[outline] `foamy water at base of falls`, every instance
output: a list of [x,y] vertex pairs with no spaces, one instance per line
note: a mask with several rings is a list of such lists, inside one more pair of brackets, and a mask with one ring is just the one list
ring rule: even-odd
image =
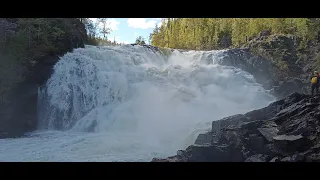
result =
[[250,74],[233,67],[222,66],[218,63],[225,51],[212,51],[208,52],[198,51],[179,52],[175,51],[168,57],[145,47],[125,45],[118,47],[100,47],[88,46],[84,48],[76,49],[71,53],[64,55],[54,68],[54,72],[44,88],[39,90],[38,120],[39,126],[38,130],[23,138],[0,140],[0,161],[151,161],[153,157],[163,158],[174,155],[179,150],[193,144],[198,134],[210,130],[212,121],[228,116],[264,107],[274,100],[254,79]]

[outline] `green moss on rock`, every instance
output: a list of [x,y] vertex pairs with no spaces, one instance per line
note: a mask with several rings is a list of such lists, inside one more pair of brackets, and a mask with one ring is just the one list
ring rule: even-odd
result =
[[283,77],[287,76],[291,76],[292,71],[288,70],[297,65],[295,64],[298,59],[297,52],[294,41],[294,37],[293,36],[285,35],[271,35],[265,39],[258,41],[256,40],[249,43],[248,46],[252,53],[259,56],[263,57],[266,59],[270,60],[276,66],[281,70],[281,73]]
[[[43,62],[55,56],[55,61],[57,61],[59,56],[75,48],[84,47],[87,38],[85,26],[76,18],[0,18],[0,108],[0,137],[13,137],[18,136],[27,131],[34,129],[36,125],[37,86],[46,81],[47,76],[50,75],[50,70],[54,64],[50,64]],[[37,77],[43,80],[40,82],[36,82]],[[39,69],[45,74],[39,73]],[[29,92],[29,94],[24,93]]]

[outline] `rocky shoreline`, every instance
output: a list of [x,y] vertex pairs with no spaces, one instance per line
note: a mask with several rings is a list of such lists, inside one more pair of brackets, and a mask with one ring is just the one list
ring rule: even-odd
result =
[[309,77],[316,68],[319,61],[320,46],[318,41],[311,42],[302,50],[294,37],[282,35],[271,35],[268,33],[260,33],[260,35],[246,44],[241,48],[236,48],[225,51],[225,55],[220,63],[224,65],[237,67],[252,74],[258,82],[266,89],[271,90],[271,93],[279,99],[277,101],[264,108],[252,111],[245,114],[240,114],[213,121],[211,131],[204,134],[199,134],[193,145],[184,150],[178,150],[177,155],[162,159],[154,158],[151,162],[280,162],[297,162],[301,161],[316,162],[320,161],[320,138],[318,137],[320,132],[320,112],[320,95],[313,97],[310,96]]
[[212,127],[211,131],[204,134],[200,134],[197,138],[194,145],[189,146],[186,150],[178,150],[177,155],[162,159],[154,158],[151,162],[298,162],[302,161],[313,162],[320,162],[320,140],[319,136],[320,132],[320,95],[313,97],[303,94],[297,93],[293,93],[282,99],[272,103],[267,107],[249,112],[245,114],[239,114],[228,117],[212,122]]

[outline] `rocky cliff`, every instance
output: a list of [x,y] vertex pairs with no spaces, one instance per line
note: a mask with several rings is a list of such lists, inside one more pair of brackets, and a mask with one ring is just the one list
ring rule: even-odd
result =
[[320,116],[320,96],[310,97],[310,75],[320,67],[320,44],[318,39],[309,42],[306,46],[302,46],[300,40],[293,36],[287,35],[272,35],[267,31],[260,33],[257,37],[251,40],[240,48],[230,49],[224,52],[224,56],[219,63],[240,68],[248,72],[254,76],[258,83],[262,84],[265,89],[269,89],[279,100],[264,108],[252,111],[245,114],[234,115],[223,119],[212,122],[212,127],[211,131],[204,134],[200,134],[194,144],[190,146],[185,150],[179,150],[177,155],[164,159],[153,159],[152,162],[178,162],[201,161],[257,162],[296,161],[319,161],[320,145],[318,136],[320,132],[319,122]]
[[87,37],[85,26],[77,18],[0,18],[0,138],[13,137],[18,137],[29,131],[34,131],[37,127],[37,101],[38,87],[44,84],[50,76],[54,65],[64,53],[71,51],[75,48],[83,47]]
[[[265,89],[270,90],[270,93],[279,98],[282,98],[291,93],[296,92],[308,94],[310,93],[310,77],[313,73],[314,69],[320,71],[320,38],[315,39],[304,45],[297,37],[290,35],[271,34],[269,31],[263,31],[254,38],[249,41],[240,48],[234,48],[225,50],[222,54],[223,54],[220,64],[224,65],[237,67],[252,74],[255,78]],[[211,56],[208,56],[207,61],[208,64],[212,62]],[[168,53],[170,49],[166,49],[167,53]],[[187,51],[179,49],[182,52]]]
[[220,64],[238,67],[252,74],[256,78],[257,82],[262,84],[265,89],[272,90],[271,93],[280,98],[284,97],[291,93],[296,92],[308,94],[310,93],[310,80],[309,78],[313,71],[320,67],[319,65],[320,61],[320,43],[316,40],[310,42],[307,46],[302,48],[295,36],[283,35],[271,35],[266,32],[258,34],[259,36],[253,39],[241,48],[232,49],[225,51],[225,55]]
[[320,132],[320,96],[312,97],[304,94],[294,93],[284,98],[275,102],[264,108],[252,111],[245,114],[234,115],[223,119],[212,122],[212,127],[211,131],[204,134],[200,134],[194,144],[190,146],[185,150],[179,150],[177,155],[163,159],[154,158],[152,162],[219,162],[223,161],[232,162],[273,162],[282,161],[286,162],[309,161],[320,161],[320,140],[319,136]]

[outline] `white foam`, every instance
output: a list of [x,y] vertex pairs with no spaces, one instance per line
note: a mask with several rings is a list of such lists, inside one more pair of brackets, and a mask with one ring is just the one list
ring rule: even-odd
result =
[[144,47],[127,45],[119,47],[97,47],[89,46],[83,49],[76,49],[71,53],[66,54],[54,67],[54,73],[47,83],[47,90],[42,90],[41,97],[40,128],[41,133],[28,138],[0,140],[0,161],[149,161],[154,157],[167,157],[175,154],[177,150],[182,149],[193,143],[197,134],[210,126],[210,122],[233,114],[242,113],[265,106],[273,100],[254,79],[251,75],[236,68],[217,65],[222,51],[203,52],[199,51],[183,52],[174,51],[168,59],[163,56]]

